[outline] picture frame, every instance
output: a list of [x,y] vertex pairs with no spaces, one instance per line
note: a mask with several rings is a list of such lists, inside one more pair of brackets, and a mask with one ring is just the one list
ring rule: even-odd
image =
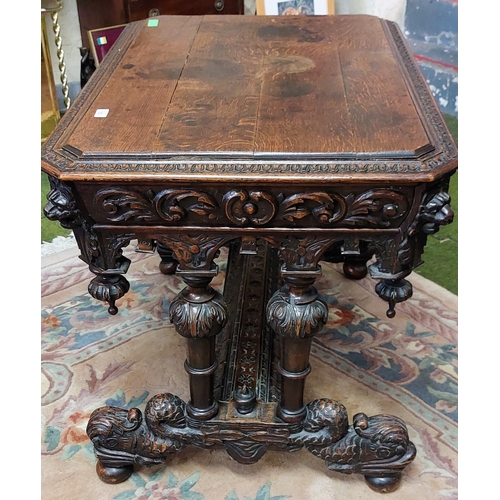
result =
[[96,67],[100,64],[105,56],[109,51],[120,35],[126,26],[126,24],[122,24],[87,31],[90,45],[90,49],[95,62]]
[[335,0],[256,0],[256,15],[333,15],[335,12]]

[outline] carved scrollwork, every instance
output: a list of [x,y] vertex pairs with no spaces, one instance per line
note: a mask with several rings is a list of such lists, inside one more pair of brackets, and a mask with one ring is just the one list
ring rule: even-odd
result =
[[[216,212],[219,207],[217,202],[213,197],[206,193],[185,189],[168,189],[160,192],[154,197],[153,202],[154,207],[159,216],[169,222],[177,222],[187,217],[189,211],[201,216],[206,217],[209,221],[217,218]],[[197,201],[185,208],[180,204],[184,199],[193,198]]]
[[114,188],[104,188],[97,192],[95,196],[95,202],[107,215],[107,219],[113,222],[123,222],[127,221],[142,222],[150,222],[155,220],[155,216],[151,209],[151,199],[152,193],[148,193],[149,197],[141,192],[129,189],[112,187]]
[[375,190],[369,190],[358,195],[351,194],[346,197],[347,208],[347,212],[343,222],[347,224],[362,227],[389,227],[392,222],[406,215],[408,208],[408,201],[406,197],[396,191],[385,189],[379,189]]
[[[165,189],[156,194],[150,189],[145,193],[135,190],[123,188],[107,188],[99,190],[95,197],[95,203],[102,208],[111,222],[123,222],[127,221],[140,222],[152,222],[157,221],[178,222],[188,217],[190,212],[211,220],[218,217],[217,211],[219,206],[216,200],[209,194],[188,189]],[[185,202],[191,198],[195,199],[193,203]]]
[[321,225],[333,225],[340,222],[347,225],[359,227],[390,227],[407,213],[408,201],[404,195],[391,189],[376,189],[356,194],[352,193],[345,196],[338,193],[318,191],[295,193],[286,197],[282,194],[277,195],[261,190],[232,189],[223,194],[204,192],[186,188],[165,189],[155,193],[151,188],[146,192],[127,188],[107,187],[98,191],[95,196],[95,203],[111,222],[161,222],[176,223],[190,219],[190,215],[198,216],[205,222],[217,222],[225,219],[238,226],[263,226],[275,218],[291,223],[299,223],[304,219],[309,217]]
[[266,224],[275,216],[277,209],[277,202],[274,196],[266,192],[258,190],[253,190],[249,192],[242,190],[231,190],[223,196],[223,204],[226,216],[230,221],[238,225],[249,225],[260,226]]
[[343,197],[337,194],[328,194],[324,192],[313,192],[311,193],[302,193],[290,196],[281,203],[280,208],[283,219],[292,222],[311,215],[321,224],[331,224],[343,218],[347,209],[345,201]]
[[188,234],[180,233],[175,236],[169,235],[168,238],[161,234],[157,235],[153,234],[153,238],[159,241],[173,251],[177,260],[183,269],[210,269],[214,258],[221,246],[232,238],[229,236],[223,236],[199,235],[193,236]]

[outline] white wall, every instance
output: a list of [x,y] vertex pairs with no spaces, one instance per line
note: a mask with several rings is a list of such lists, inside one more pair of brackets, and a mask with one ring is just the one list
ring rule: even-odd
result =
[[336,14],[365,14],[374,15],[388,20],[397,22],[402,31],[404,27],[404,20],[406,4],[406,0],[335,0],[335,10]]

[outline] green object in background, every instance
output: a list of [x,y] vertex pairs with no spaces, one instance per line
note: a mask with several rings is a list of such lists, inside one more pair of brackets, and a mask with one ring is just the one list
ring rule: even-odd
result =
[[70,235],[71,230],[62,228],[58,222],[51,221],[46,218],[43,212],[43,210],[47,202],[47,195],[51,189],[47,175],[43,171],[41,174],[41,242],[51,242],[55,237],[60,236],[66,237]]
[[[458,171],[450,179],[449,193],[451,198],[451,206],[455,214],[454,220],[451,224],[441,227],[437,233],[428,237],[422,258],[424,264],[417,268],[415,272],[445,288],[456,295],[458,295]],[[458,148],[458,118],[448,115],[443,116]]]
[[[451,205],[455,215],[454,221],[450,224],[441,228],[437,233],[428,237],[422,258],[424,264],[416,269],[415,272],[445,288],[458,296],[458,173],[454,173],[450,181],[449,193],[451,198]],[[42,242],[50,242],[57,236],[68,236],[72,231],[62,228],[58,222],[49,221],[43,214],[43,209],[47,201],[46,196],[50,190],[49,182],[46,174],[42,172],[42,223],[41,238]],[[452,116],[444,115],[445,121],[458,147],[458,119]]]

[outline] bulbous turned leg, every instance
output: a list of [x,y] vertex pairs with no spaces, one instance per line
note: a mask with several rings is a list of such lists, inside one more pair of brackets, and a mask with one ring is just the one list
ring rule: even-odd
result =
[[172,250],[167,246],[161,242],[157,242],[157,251],[161,258],[161,261],[159,265],[159,269],[162,274],[166,275],[170,275],[175,274],[177,268],[179,264]]
[[218,405],[214,397],[214,376],[217,366],[217,360],[215,346],[215,336],[220,332],[227,322],[227,309],[224,299],[221,294],[209,286],[210,281],[217,274],[217,270],[205,272],[201,275],[196,276],[196,272],[179,272],[188,286],[172,301],[170,308],[170,318],[178,333],[187,339],[187,349],[188,353],[185,368],[189,375],[191,398],[187,406],[187,412],[193,418],[200,420],[207,420],[215,416],[218,412]]
[[286,422],[296,422],[302,420],[306,414],[303,398],[305,380],[310,371],[309,358],[312,338],[323,326],[327,322],[328,312],[326,304],[317,298],[317,291],[312,285],[321,271],[301,273],[297,272],[295,276],[291,275],[285,275],[285,285],[272,296],[268,304],[267,311],[268,323],[275,332],[281,336],[281,356],[278,368],[282,380],[281,387],[281,399],[277,409],[277,416]]

